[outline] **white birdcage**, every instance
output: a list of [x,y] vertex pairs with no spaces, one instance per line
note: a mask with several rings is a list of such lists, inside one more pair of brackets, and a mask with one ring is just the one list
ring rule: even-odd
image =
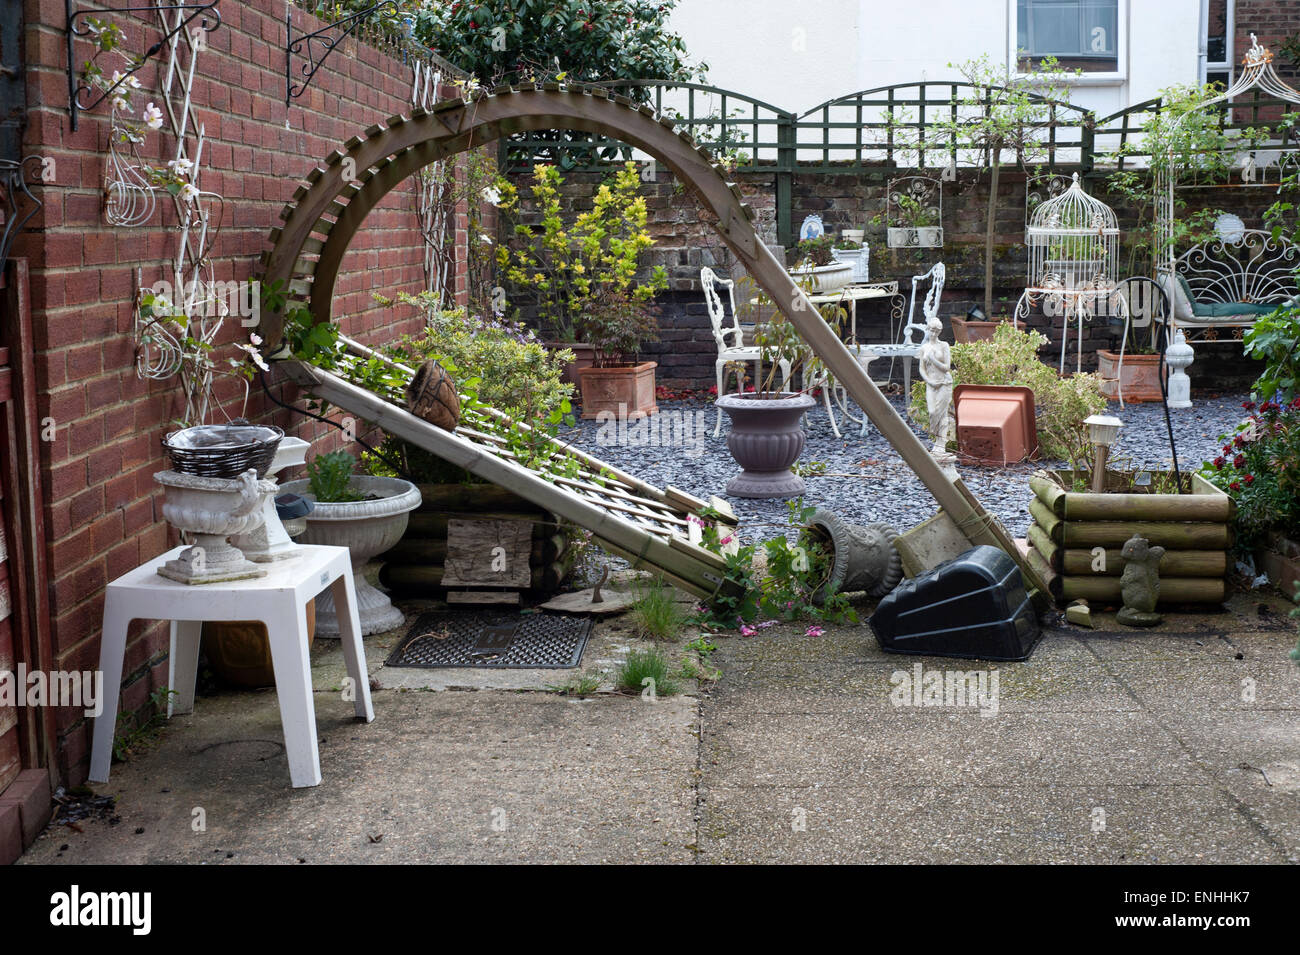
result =
[[1110,207],[1085,193],[1075,172],[1071,185],[1064,192],[1039,204],[1032,212],[1027,229],[1028,265],[1026,288],[1032,299],[1042,295],[1070,297],[1081,299],[1070,304],[1089,312],[1098,293],[1107,295],[1115,289],[1118,281],[1118,249],[1120,232],[1115,214]]

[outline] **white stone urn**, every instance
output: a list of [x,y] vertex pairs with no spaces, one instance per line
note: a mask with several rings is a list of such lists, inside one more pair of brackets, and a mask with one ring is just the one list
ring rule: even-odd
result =
[[249,469],[236,478],[207,477],[171,471],[156,472],[153,479],[166,490],[162,513],[168,523],[191,536],[194,542],[176,558],[167,562],[157,570],[160,575],[186,584],[199,584],[265,576],[266,571],[248,560],[228,539],[232,535],[250,532],[260,526],[264,519],[263,504],[276,487],[274,481],[258,480],[255,470]]
[[1172,342],[1167,347],[1165,353],[1165,362],[1170,371],[1167,383],[1167,403],[1169,408],[1191,408],[1192,404],[1190,395],[1191,383],[1186,369],[1194,361],[1195,355],[1193,348],[1186,340],[1183,329],[1174,329]]
[[854,273],[854,265],[850,262],[834,262],[828,265],[797,267],[789,269],[789,273],[796,282],[807,287],[810,294],[823,294],[839,290],[852,282]]
[[[405,617],[383,593],[370,584],[360,572],[371,559],[393,547],[403,535],[407,527],[410,512],[421,504],[421,495],[413,483],[397,478],[360,475],[351,477],[350,487],[354,492],[373,499],[350,502],[318,502],[311,492],[309,480],[291,481],[282,486],[282,492],[298,494],[314,503],[314,510],[305,517],[306,528],[298,539],[301,543],[340,546],[349,548],[362,634],[367,635],[395,629],[403,624]],[[332,594],[326,589],[316,597],[317,636],[336,637],[341,633]]]
[[[302,551],[293,541],[289,532],[279,518],[274,499],[275,494],[265,496],[263,507],[264,522],[256,528],[235,538],[232,543],[240,548],[248,559],[257,562],[271,562],[298,557]],[[281,439],[271,463],[265,477],[274,481],[275,474],[287,467],[305,464],[305,454],[310,445],[308,441],[295,437],[287,436]]]

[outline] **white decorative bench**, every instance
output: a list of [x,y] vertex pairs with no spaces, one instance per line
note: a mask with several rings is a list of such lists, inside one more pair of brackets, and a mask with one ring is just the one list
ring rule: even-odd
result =
[[1170,330],[1182,329],[1188,342],[1219,340],[1221,329],[1232,329],[1232,338],[1239,340],[1260,315],[1268,314],[1300,294],[1295,272],[1300,266],[1300,247],[1267,231],[1242,229],[1235,237],[1217,237],[1188,249],[1176,259],[1173,274],[1163,275],[1162,284],[1171,301]]

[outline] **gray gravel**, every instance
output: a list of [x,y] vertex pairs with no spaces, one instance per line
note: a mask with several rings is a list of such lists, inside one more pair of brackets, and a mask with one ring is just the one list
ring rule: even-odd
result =
[[[874,427],[863,437],[852,422],[841,423],[842,440],[834,437],[824,409],[819,405],[808,418],[808,443],[800,461],[827,464],[825,476],[808,476],[805,503],[835,510],[854,523],[884,522],[903,530],[928,518],[938,509],[935,501]],[[725,446],[728,426],[725,414],[720,438],[711,437],[716,413],[711,400],[659,401],[660,413],[650,427],[651,446],[638,443],[634,433],[615,434],[615,428],[588,421],[561,436],[577,446],[658,486],[671,485],[697,496],[724,495],[725,484],[739,470]],[[1232,429],[1245,413],[1241,406],[1246,394],[1195,398],[1193,408],[1170,411],[1181,468],[1190,471],[1214,455],[1219,435]],[[1042,463],[1005,468],[958,467],[965,482],[983,504],[1017,537],[1028,532],[1029,475]],[[1171,456],[1161,404],[1129,404],[1122,410],[1112,403],[1107,411],[1125,422],[1114,456],[1128,457],[1138,467],[1168,467]],[[742,540],[763,540],[772,536],[788,521],[785,501],[753,501],[731,498],[730,503],[741,520]],[[901,395],[890,399],[901,413]]]

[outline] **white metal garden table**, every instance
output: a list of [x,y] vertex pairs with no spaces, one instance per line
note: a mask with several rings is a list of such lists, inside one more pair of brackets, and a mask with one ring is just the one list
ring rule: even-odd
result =
[[328,586],[338,609],[344,658],[353,686],[355,715],[369,723],[374,717],[348,548],[303,544],[300,558],[266,564],[266,577],[211,584],[188,585],[162,577],[156,571],[166,560],[177,558],[184,548],[177,547],[111,582],[106,591],[100,659],[104,682],[102,711],[95,721],[89,778],[96,782],[108,782],[128,627],[134,619],[171,620],[168,685],[173,692],[167,713],[192,713],[202,624],[206,621],[262,621],[267,627],[292,786],[315,787],[321,779],[305,604]]

